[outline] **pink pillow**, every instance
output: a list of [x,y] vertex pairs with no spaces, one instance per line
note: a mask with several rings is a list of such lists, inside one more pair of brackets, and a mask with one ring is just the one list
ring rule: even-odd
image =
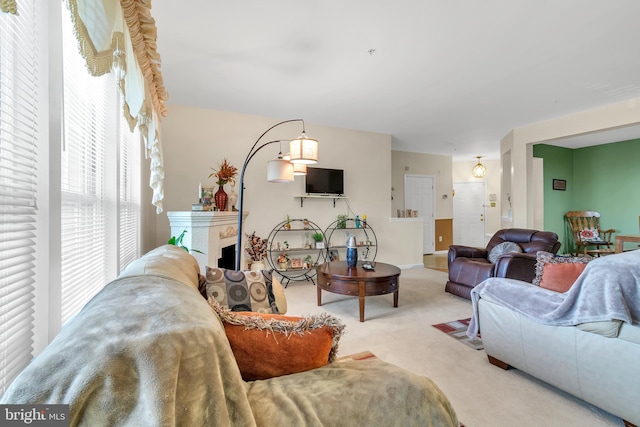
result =
[[532,283],[543,288],[563,293],[568,291],[586,267],[587,263],[591,261],[594,257],[586,256],[575,257],[563,256],[556,256],[548,252],[540,251],[537,254],[536,275]]

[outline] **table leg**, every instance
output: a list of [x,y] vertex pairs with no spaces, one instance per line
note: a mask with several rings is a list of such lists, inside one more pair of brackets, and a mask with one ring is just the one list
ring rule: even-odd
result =
[[321,291],[322,291],[320,287],[318,286],[316,286],[317,290],[317,306],[321,306],[322,305],[321,300]]
[[399,291],[399,279],[398,277],[396,284],[396,289],[394,292],[393,301],[394,307],[398,307]]
[[623,250],[624,240],[617,238],[615,240],[615,253],[622,253]]
[[360,322],[364,322],[364,318],[365,296],[365,281],[360,281],[359,284],[359,306]]

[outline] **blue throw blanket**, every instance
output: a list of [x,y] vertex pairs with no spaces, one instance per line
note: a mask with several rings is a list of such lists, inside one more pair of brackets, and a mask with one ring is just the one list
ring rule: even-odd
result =
[[478,335],[479,329],[477,314],[477,305],[480,297],[487,297],[501,305],[520,313],[540,323],[548,325],[569,326],[590,322],[619,320],[630,323],[640,320],[640,250],[601,257],[591,261],[570,289],[564,293],[555,292],[527,283],[511,279],[489,278],[471,290],[473,315],[467,331],[469,337],[474,338]]

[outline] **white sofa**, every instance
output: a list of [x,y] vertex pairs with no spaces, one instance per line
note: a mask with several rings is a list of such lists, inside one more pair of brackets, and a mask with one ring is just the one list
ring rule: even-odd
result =
[[[563,302],[575,288],[562,295],[527,283],[505,279],[491,279],[476,291],[474,315],[490,362],[504,369],[514,367],[613,414],[622,418],[627,426],[640,424],[640,323],[638,317],[640,294],[638,280],[640,265],[640,250],[635,254],[612,255],[596,262],[592,261],[576,282],[586,286],[591,276],[600,278],[595,285],[617,289],[609,295],[621,295],[632,319],[587,322],[576,325],[551,325],[547,315],[544,321],[532,318],[525,305],[506,298],[502,293],[506,288],[515,289],[523,295],[529,295],[534,302],[538,298],[558,298],[557,312],[561,310]],[[620,281],[616,275],[623,275],[634,283],[616,288]],[[629,268],[620,267],[621,259]],[[609,267],[608,278],[602,279]],[[598,274],[589,274],[592,267]],[[613,305],[607,301],[606,306]],[[580,303],[572,301],[572,305]]]

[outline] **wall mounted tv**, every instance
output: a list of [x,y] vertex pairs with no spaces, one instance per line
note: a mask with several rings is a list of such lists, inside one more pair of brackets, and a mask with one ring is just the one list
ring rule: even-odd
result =
[[344,191],[344,171],[340,169],[332,169],[308,167],[305,179],[305,192],[308,194],[320,194],[343,195]]

